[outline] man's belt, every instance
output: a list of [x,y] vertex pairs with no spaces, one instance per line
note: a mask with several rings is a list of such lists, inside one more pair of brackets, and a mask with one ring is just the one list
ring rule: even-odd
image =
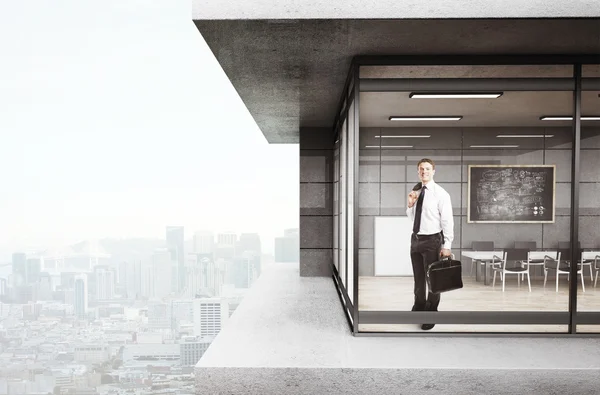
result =
[[441,232],[438,232],[438,233],[426,235],[422,234],[417,234],[413,233],[412,236],[416,238],[418,240],[427,240],[436,237],[441,236]]

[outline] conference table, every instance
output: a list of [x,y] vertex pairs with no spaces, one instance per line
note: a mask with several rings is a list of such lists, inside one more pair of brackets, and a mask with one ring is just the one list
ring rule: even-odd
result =
[[484,269],[484,285],[488,285],[487,275],[488,269],[488,265],[494,261],[499,264],[502,262],[503,250],[498,250],[494,251],[462,251],[462,256],[472,259],[476,264],[476,281],[479,281],[479,269],[480,263],[483,263]]

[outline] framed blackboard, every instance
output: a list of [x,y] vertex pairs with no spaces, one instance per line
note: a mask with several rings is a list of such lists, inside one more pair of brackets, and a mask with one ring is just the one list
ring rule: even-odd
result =
[[467,223],[555,223],[555,165],[468,165],[468,198]]

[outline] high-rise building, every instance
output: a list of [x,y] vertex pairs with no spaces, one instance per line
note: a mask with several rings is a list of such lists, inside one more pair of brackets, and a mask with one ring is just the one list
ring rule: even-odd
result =
[[12,299],[14,303],[24,304],[30,302],[35,302],[37,299],[36,290],[33,285],[27,284],[19,285],[13,287],[11,291],[12,291]]
[[208,254],[212,255],[214,251],[214,247],[215,243],[214,236],[213,232],[209,231],[198,231],[194,233],[193,244],[193,252],[199,254]]
[[174,282],[173,285],[172,290],[176,292],[183,289],[185,285],[185,264],[184,241],[184,227],[180,226],[166,226],[166,240],[167,248],[171,255],[171,261],[175,262],[176,270],[172,273]]
[[109,300],[114,298],[115,281],[114,276],[114,272],[106,267],[99,267],[95,269],[96,300]]
[[76,275],[74,282],[74,301],[73,303],[75,316],[80,319],[85,318],[87,312],[88,306],[88,296],[87,277],[84,275]]
[[172,293],[172,272],[175,267],[172,265],[170,252],[165,248],[157,248],[149,260],[140,262],[139,265],[134,265],[134,270],[140,269],[140,295],[147,298],[152,298],[163,299]]
[[51,275],[47,272],[41,272],[39,277],[38,296],[38,300],[48,301],[53,299],[53,283]]
[[207,292],[212,295],[215,295],[214,285],[215,279],[215,264],[212,258],[212,254],[193,254],[196,256],[193,263],[190,266],[188,271],[186,291],[186,297],[194,298],[197,295]]
[[227,260],[231,262],[235,256],[235,250],[237,243],[237,234],[230,232],[226,232],[224,233],[219,233],[217,236],[217,242],[215,247],[214,256],[215,260],[222,259]]
[[237,245],[236,252],[240,253],[252,251],[261,254],[261,244],[260,237],[258,233],[241,233],[240,237]]
[[167,249],[156,249],[152,257],[151,273],[150,274],[153,285],[154,283],[152,296],[158,298],[164,298],[174,291],[178,284],[177,279],[177,272],[178,266],[177,262],[172,260],[172,253]]
[[138,298],[143,295],[142,290],[142,270],[145,266],[140,259],[134,259],[134,260],[123,263],[123,266],[125,266],[125,287],[126,297],[132,299]]
[[220,258],[215,260],[213,268],[212,284],[208,287],[213,289],[213,296],[221,296],[221,287],[226,284],[227,274],[228,267],[231,266],[230,260],[222,259]]
[[193,336],[189,336],[183,338],[180,343],[180,360],[182,366],[193,366],[197,364],[197,363],[206,351],[210,345],[213,339],[212,337],[208,338],[200,338]]
[[27,257],[26,266],[26,277],[25,281],[29,284],[37,282],[39,278],[43,265],[43,257],[37,256],[33,256],[31,257]]
[[255,233],[241,233],[236,252],[236,257],[244,257],[248,260],[247,271],[253,273],[247,277],[247,286],[248,288],[261,273],[261,243],[259,234]]
[[228,276],[227,283],[232,284],[237,288],[249,288],[258,276],[258,273],[260,269],[260,255],[253,251],[247,251],[236,257],[228,272]]
[[198,298],[193,301],[194,334],[201,337],[210,336],[216,336],[225,324],[229,316],[229,308],[227,302],[219,298]]
[[27,258],[25,253],[20,252],[12,253],[12,265],[13,285],[21,285],[27,283]]
[[234,232],[222,232],[224,233],[219,233],[217,236],[217,245],[222,246],[235,246],[235,245],[237,241],[237,234]]
[[275,237],[275,262],[299,262],[299,229],[295,228],[293,229],[288,229],[284,230],[284,237]]
[[0,278],[0,301],[2,301],[8,293],[7,279],[3,278]]

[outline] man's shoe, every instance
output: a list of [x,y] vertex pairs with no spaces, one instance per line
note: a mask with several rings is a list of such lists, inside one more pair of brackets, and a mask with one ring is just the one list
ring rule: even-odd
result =
[[[424,330],[428,330],[432,329],[435,325],[436,324],[422,324],[421,329]],[[427,302],[425,307],[425,311],[437,311],[437,308],[433,309],[432,310],[431,306],[429,302]]]

